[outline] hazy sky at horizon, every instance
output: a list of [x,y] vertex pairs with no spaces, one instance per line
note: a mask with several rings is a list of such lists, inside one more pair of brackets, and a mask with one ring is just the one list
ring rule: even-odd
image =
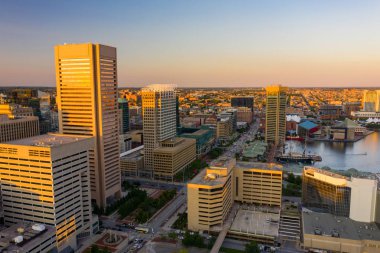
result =
[[175,83],[179,86],[264,86],[269,83],[278,83],[294,86],[380,86],[380,1],[364,0],[309,0],[267,0],[263,1],[245,0],[176,0],[93,1],[9,0],[0,0],[0,86],[23,85],[55,85],[54,58],[53,48],[55,44],[89,42],[107,44],[118,48],[118,70],[119,86],[139,86],[151,83]]

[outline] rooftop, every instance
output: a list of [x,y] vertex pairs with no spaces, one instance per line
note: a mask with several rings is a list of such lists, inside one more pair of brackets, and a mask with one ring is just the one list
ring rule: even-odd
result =
[[[19,223],[11,226],[0,231],[0,252],[20,252],[18,253],[28,252],[35,247],[36,247],[47,240],[51,237],[55,235],[55,228],[50,226],[31,223]],[[17,243],[14,242],[17,236],[21,242]]]
[[40,135],[28,138],[11,141],[5,143],[8,144],[16,145],[29,146],[50,147],[52,147],[67,144],[75,142],[89,138],[89,137],[78,136],[74,135],[70,135],[50,134],[43,134],[45,135]]
[[[189,183],[190,184],[194,184],[207,186],[224,185],[228,178],[228,176],[221,176],[215,173],[209,174],[207,174],[207,169],[204,169],[193,178]],[[214,168],[213,171],[221,170],[226,170],[225,168],[221,168],[217,169]]]
[[347,118],[342,122],[340,122],[336,124],[333,126],[331,127],[334,128],[355,128],[360,126],[355,122]]
[[154,148],[154,153],[158,152],[161,153],[176,153],[196,143],[195,139],[185,138],[176,137],[168,140],[163,141],[161,144],[162,146],[155,149]]
[[172,84],[152,84],[147,86],[143,88],[142,87],[142,91],[151,91],[155,92],[166,91],[174,91],[176,87],[176,85]]
[[300,122],[299,127],[301,127],[305,129],[310,130],[318,126],[318,125],[310,121],[305,121],[301,123]]
[[246,169],[254,169],[273,170],[283,171],[283,166],[279,164],[274,163],[270,163],[252,162],[239,162],[241,161],[237,162],[235,167],[239,169],[239,168]]
[[258,210],[239,210],[237,213],[232,225],[230,231],[245,233],[262,235],[276,237],[278,236],[279,227],[280,215],[279,213],[274,213],[266,212]]
[[348,180],[348,178],[339,174],[334,173],[326,170],[309,166],[305,166],[304,169],[305,171],[310,173],[310,172],[314,173],[315,172],[328,176],[335,178],[344,179]]
[[226,168],[230,168],[234,167],[236,163],[236,159],[231,158],[224,156],[222,156],[215,160],[214,160],[210,163],[210,167]]
[[346,217],[341,217],[326,213],[308,212],[302,212],[303,228],[303,233],[331,237],[331,236],[354,240],[380,240],[380,230],[376,223],[370,223],[358,222],[350,219]]
[[209,130],[202,129],[198,130],[192,133],[184,133],[181,135],[185,136],[189,136],[194,135],[200,136],[205,134],[209,132],[210,130]]

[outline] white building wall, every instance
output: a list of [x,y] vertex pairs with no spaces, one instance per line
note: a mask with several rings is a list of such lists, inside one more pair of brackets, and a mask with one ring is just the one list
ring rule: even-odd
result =
[[361,222],[374,222],[375,220],[376,209],[377,191],[377,180],[357,178],[351,178],[351,181],[348,181],[348,184],[351,188],[351,194],[350,215],[350,219]]

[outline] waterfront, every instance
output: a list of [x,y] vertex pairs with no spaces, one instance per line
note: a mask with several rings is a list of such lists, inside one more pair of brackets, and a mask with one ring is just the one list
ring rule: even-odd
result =
[[[307,143],[307,154],[318,154],[322,156],[322,162],[315,163],[314,166],[319,167],[327,166],[333,169],[340,170],[347,170],[351,168],[354,168],[360,171],[365,171],[375,173],[380,173],[380,132],[376,132],[356,142],[352,143],[330,142],[317,142]],[[294,152],[303,152],[304,148],[304,143],[296,141],[287,141],[286,151],[290,149]],[[299,172],[302,166],[293,164],[284,166],[289,169],[290,168],[296,172]]]

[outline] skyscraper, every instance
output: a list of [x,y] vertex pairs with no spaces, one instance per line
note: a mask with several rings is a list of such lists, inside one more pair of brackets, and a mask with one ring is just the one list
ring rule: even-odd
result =
[[173,85],[162,84],[155,84],[143,88],[141,93],[142,97],[143,130],[144,142],[144,166],[148,173],[153,171],[153,150],[159,147],[160,142],[176,137],[176,93]]
[[362,100],[363,106],[363,111],[370,112],[380,112],[380,90],[365,90],[363,93],[363,102]]
[[98,44],[71,44],[55,46],[56,77],[57,87],[57,101],[59,113],[59,131],[63,134],[71,134],[87,136],[94,136],[96,140],[94,149],[90,153],[90,168],[91,190],[92,199],[95,200],[98,206],[104,207],[111,203],[114,199],[119,197],[121,189],[121,181],[119,158],[119,118],[118,111],[117,70],[116,48]]
[[266,87],[266,124],[265,139],[267,143],[272,143],[276,145],[282,144],[285,142],[286,128],[286,112],[287,88],[280,85],[275,85]]
[[118,100],[118,104],[119,108],[121,111],[121,125],[120,134],[124,134],[128,132],[130,130],[129,123],[129,104],[126,98],[119,98]]

